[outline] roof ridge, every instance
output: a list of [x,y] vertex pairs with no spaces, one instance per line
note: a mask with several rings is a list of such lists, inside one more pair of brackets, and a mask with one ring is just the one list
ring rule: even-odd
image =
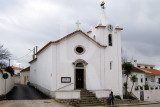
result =
[[78,32],[80,32],[90,39],[90,40],[94,42],[98,45],[102,47],[108,47],[103,45],[102,45],[98,42],[93,39],[81,30],[77,30],[73,32],[55,41],[51,41],[48,43],[35,54],[37,55],[50,45],[53,43],[57,43],[69,37]]

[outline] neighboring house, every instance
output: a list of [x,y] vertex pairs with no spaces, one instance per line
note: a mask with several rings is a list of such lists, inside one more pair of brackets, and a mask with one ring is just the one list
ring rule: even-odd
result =
[[[142,64],[138,64],[134,63],[134,67],[132,71],[132,74],[129,76],[131,77],[131,75],[135,75],[137,76],[138,80],[135,84],[133,88],[133,91],[132,91],[135,96],[141,100],[150,101],[158,101],[160,98],[160,96],[156,96],[160,94],[160,71],[155,69],[154,70],[155,65]],[[132,82],[131,82],[129,77],[128,84],[128,92],[130,92],[132,86]],[[124,83],[126,79],[125,75],[123,75],[123,83]]]
[[110,23],[106,17],[104,10],[102,10],[102,14],[100,19],[98,25],[90,30],[87,34],[80,30],[79,29],[79,24],[77,30],[60,39],[56,41],[52,41],[47,44],[41,49],[36,53],[36,58],[30,61],[30,78],[31,84],[38,88],[40,90],[49,95],[58,99],[80,99],[80,92],[83,88],[91,91],[95,93],[97,98],[104,98],[108,97],[110,92],[113,91],[114,95],[119,95],[123,98],[122,87],[122,81],[121,47],[121,37],[120,33],[123,29],[118,26],[114,26]]
[[30,80],[30,67],[28,67],[24,69],[20,72],[20,78],[21,84],[26,84],[27,86],[27,81]]
[[[136,67],[133,67],[132,72],[128,79],[128,92],[132,91],[131,90],[132,84],[133,84],[130,78],[132,77],[130,76],[136,75],[138,79],[137,82],[135,82],[133,89],[133,90],[138,86],[144,86],[145,84],[145,72],[140,69]],[[126,77],[123,73],[123,83],[127,82],[126,81]]]
[[20,73],[16,74],[14,74],[14,83],[16,84],[20,84]]
[[14,74],[16,74],[20,73],[20,72],[23,68],[13,66],[9,66],[14,69]]

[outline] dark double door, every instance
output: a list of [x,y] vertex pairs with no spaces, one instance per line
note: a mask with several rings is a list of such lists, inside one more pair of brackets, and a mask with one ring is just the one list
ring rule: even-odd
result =
[[76,89],[84,89],[84,69],[76,69]]

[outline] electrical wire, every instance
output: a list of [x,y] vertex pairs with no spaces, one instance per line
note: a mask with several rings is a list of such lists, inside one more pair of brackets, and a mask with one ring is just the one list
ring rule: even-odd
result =
[[18,60],[23,58],[29,55],[32,51],[30,51],[30,52],[23,56],[19,58],[15,59],[10,59],[13,60]]

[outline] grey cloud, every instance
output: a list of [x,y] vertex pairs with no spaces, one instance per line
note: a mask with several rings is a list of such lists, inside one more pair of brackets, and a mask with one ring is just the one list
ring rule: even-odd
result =
[[[15,59],[22,56],[29,52],[28,49],[31,49],[38,44],[39,48],[40,48],[46,44],[47,42],[56,40],[74,31],[76,28],[75,22],[80,19],[81,23],[81,29],[86,32],[89,30],[90,26],[96,26],[98,22],[101,13],[100,6],[101,1],[93,0],[70,0],[72,1],[64,0],[36,0],[32,1],[20,0],[0,0],[0,44],[2,44],[12,52]],[[157,65],[160,65],[160,61],[156,59],[159,58],[160,48],[159,49],[160,41],[159,43],[160,37],[160,13],[159,15],[160,7],[159,8],[160,1],[158,0],[112,0],[110,1],[106,0],[106,11],[108,18],[113,25],[119,24],[119,26],[124,28],[124,31],[122,31],[122,47],[125,51],[125,55],[130,59],[134,56],[134,58],[144,63],[150,62]],[[26,58],[12,62],[15,63],[22,63],[22,66],[28,66],[27,62],[31,59],[31,53]]]

